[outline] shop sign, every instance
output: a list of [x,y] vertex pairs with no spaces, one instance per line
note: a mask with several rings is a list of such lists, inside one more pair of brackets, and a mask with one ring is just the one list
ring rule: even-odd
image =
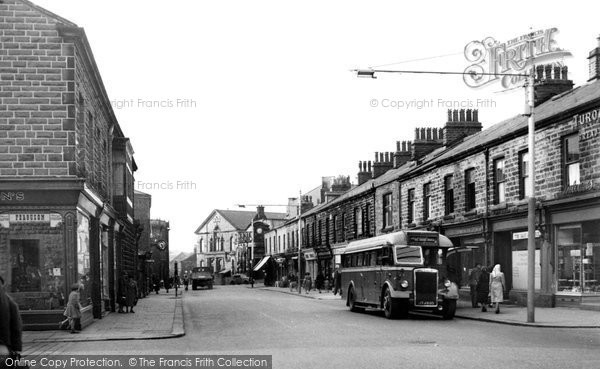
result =
[[580,114],[575,114],[573,117],[573,121],[576,125],[581,126],[589,124],[596,124],[600,122],[600,108],[599,108]]
[[50,223],[50,214],[32,213],[24,213],[22,214],[10,214],[9,219],[11,223]]
[[3,202],[20,202],[25,200],[25,196],[24,192],[17,192],[7,191],[5,192],[0,192],[0,201]]
[[[519,240],[528,239],[528,232],[526,231],[522,231],[524,232],[514,232],[513,235],[513,240]],[[539,230],[535,230],[535,238],[539,238],[541,236],[541,232]]]
[[307,260],[316,260],[317,256],[314,250],[310,250],[309,252],[308,250],[304,252],[304,258]]
[[581,193],[600,190],[600,186],[592,180],[588,181],[583,183],[568,186],[565,190],[558,194],[558,197],[567,197],[567,196]]
[[483,226],[481,225],[477,225],[475,226],[467,227],[453,228],[449,228],[445,230],[444,235],[447,237],[453,237],[465,235],[480,234],[483,232]]

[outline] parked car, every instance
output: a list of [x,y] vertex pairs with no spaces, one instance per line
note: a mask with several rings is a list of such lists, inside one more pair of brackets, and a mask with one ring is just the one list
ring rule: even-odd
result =
[[192,275],[191,280],[192,286],[192,290],[196,290],[199,287],[207,287],[212,290],[214,281],[212,270],[212,268],[208,267],[194,267],[192,270]]
[[230,284],[246,284],[250,283],[250,281],[249,277],[244,274],[234,274],[231,278]]

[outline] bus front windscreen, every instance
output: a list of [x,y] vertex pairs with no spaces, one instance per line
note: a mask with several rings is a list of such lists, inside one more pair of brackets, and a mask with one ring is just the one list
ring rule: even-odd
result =
[[396,252],[396,263],[401,264],[421,265],[423,263],[422,248],[419,246],[397,246],[395,250]]

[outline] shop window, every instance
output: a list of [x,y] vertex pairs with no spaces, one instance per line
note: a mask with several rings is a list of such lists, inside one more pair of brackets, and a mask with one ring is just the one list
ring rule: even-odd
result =
[[557,275],[559,292],[564,292],[600,295],[600,221],[593,221],[579,224],[559,226],[557,232],[557,252],[558,266]]
[[11,280],[11,292],[41,292],[41,282],[42,276],[40,270],[39,240],[10,240],[11,267],[12,271]]
[[431,205],[431,185],[432,184],[428,183],[423,185],[423,220],[425,220],[429,219],[430,215]]
[[505,165],[505,158],[500,158],[495,160],[494,161],[494,203],[497,204],[503,203],[506,201],[505,192],[506,188]]
[[388,193],[383,196],[383,226],[384,230],[385,228],[392,227],[393,223],[392,216],[392,193]]
[[445,216],[454,213],[454,192],[453,175],[447,175],[444,179],[445,212]]
[[77,269],[80,286],[80,301],[82,306],[88,306],[91,302],[91,287],[90,264],[90,242],[89,231],[90,227],[88,218],[79,213],[78,212],[77,217],[78,222],[77,235],[78,244],[77,251]]
[[476,194],[475,173],[475,169],[473,168],[465,171],[465,211],[469,211],[475,208],[476,204]]
[[574,134],[564,138],[563,147],[564,166],[565,181],[565,185],[568,186],[580,184],[580,166],[579,159],[580,155],[579,146],[579,138],[578,134]]
[[355,208],[354,213],[355,217],[354,218],[354,225],[355,237],[361,236],[363,232],[362,214],[362,210],[359,208]]
[[415,194],[414,189],[410,189],[408,190],[407,203],[407,209],[408,213],[407,217],[408,223],[412,223],[414,221],[415,201]]
[[530,161],[528,152],[525,151],[519,154],[519,195],[520,199],[522,199],[530,197],[532,192],[531,190],[531,186],[529,182],[529,163]]

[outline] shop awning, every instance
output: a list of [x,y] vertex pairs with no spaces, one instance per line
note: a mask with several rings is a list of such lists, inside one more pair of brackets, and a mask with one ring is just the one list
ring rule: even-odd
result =
[[265,256],[255,267],[253,270],[256,271],[260,270],[266,263],[270,256]]

